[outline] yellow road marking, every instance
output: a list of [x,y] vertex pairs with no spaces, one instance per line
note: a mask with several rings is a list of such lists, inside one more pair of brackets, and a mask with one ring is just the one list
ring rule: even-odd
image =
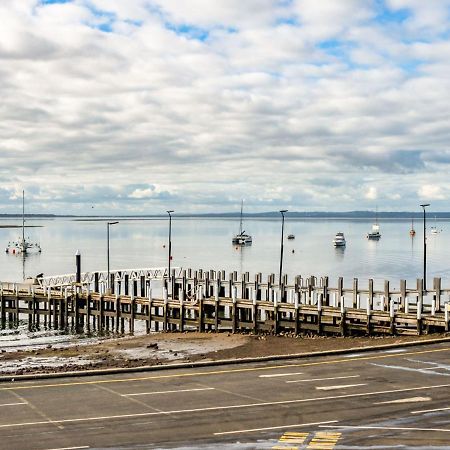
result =
[[341,436],[341,433],[333,432],[316,432],[313,438],[307,447],[307,449],[322,450],[332,450]]
[[[290,368],[295,367],[306,367],[335,364],[350,363],[361,361],[390,358],[395,358],[400,355],[391,353],[387,354],[374,355],[349,359],[348,358],[323,361],[317,361],[305,363],[291,364],[262,367],[258,367],[218,370],[214,371],[196,372],[160,375],[155,375],[143,377],[106,379],[86,381],[80,381],[63,383],[59,383],[36,385],[24,385],[5,387],[0,388],[0,391],[4,391],[24,389],[36,389],[85,385],[92,385],[110,383],[118,383],[139,381],[156,380],[176,378],[184,378],[217,375],[235,373],[251,372]],[[427,350],[414,352],[402,353],[401,357],[406,356],[450,351],[450,346],[446,348]],[[106,376],[100,374],[94,376]]]

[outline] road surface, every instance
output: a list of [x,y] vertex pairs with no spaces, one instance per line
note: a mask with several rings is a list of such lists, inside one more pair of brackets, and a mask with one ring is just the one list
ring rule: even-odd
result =
[[87,449],[93,448],[142,449],[372,449],[406,448],[416,449],[450,449],[450,347],[449,343],[384,351],[267,363],[171,370],[157,372],[4,383],[0,384],[0,449],[10,450]]

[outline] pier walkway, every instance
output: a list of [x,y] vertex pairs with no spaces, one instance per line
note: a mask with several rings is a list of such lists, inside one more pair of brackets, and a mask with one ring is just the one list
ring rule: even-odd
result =
[[39,279],[39,284],[0,283],[0,326],[5,327],[26,319],[30,328],[43,326],[64,329],[71,328],[76,330],[93,329],[122,333],[134,333],[137,321],[145,325],[145,330],[182,331],[186,330],[267,333],[309,333],[346,335],[367,334],[417,334],[449,331],[449,301],[450,289],[441,287],[441,278],[433,279],[433,289],[423,290],[423,280],[418,279],[415,287],[409,287],[404,279],[395,290],[386,280],[382,289],[375,289],[373,280],[369,280],[364,287],[356,277],[350,287],[345,287],[343,278],[338,278],[333,287],[327,277],[295,277],[290,283],[286,275],[280,283],[275,283],[275,275],[269,275],[265,281],[259,273],[252,280],[247,272],[238,277],[237,272],[211,271],[173,269],[170,278],[165,268],[111,271],[109,280],[105,272],[64,275]]

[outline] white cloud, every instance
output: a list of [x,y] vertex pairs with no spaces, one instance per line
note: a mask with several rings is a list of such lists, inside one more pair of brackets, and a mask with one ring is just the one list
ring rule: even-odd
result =
[[376,200],[378,197],[378,192],[376,187],[372,186],[370,186],[366,192],[365,194],[365,198],[369,200]]
[[428,200],[442,200],[446,199],[446,195],[443,193],[443,189],[440,186],[436,185],[429,184],[421,186],[418,192],[419,197]]
[[112,208],[155,213],[170,206],[178,210],[229,210],[245,195],[249,210],[266,210],[289,204],[289,209],[360,209],[371,205],[383,185],[383,209],[417,207],[417,194],[434,195],[441,209],[448,209],[444,201],[448,190],[450,91],[450,39],[439,31],[449,20],[438,3],[391,0],[389,14],[408,8],[408,18],[403,21],[378,21],[380,2],[353,0],[342,1],[210,0],[177,1],[173,0],[83,0],[45,5],[35,0],[3,0],[0,4],[0,158],[0,205],[6,212],[13,208],[11,194],[24,186],[37,208],[57,212],[82,211],[94,202],[99,213]]

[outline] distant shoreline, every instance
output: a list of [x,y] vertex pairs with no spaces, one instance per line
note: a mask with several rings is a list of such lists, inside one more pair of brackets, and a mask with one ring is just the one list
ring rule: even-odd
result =
[[[424,214],[418,211],[414,212],[401,211],[397,212],[384,212],[380,211],[376,214],[372,211],[325,212],[293,212],[286,213],[286,218],[297,219],[360,219],[364,220],[385,219],[413,219],[422,220]],[[124,214],[120,215],[71,215],[45,214],[26,214],[24,218],[33,219],[51,219],[64,218],[83,221],[85,220],[94,221],[100,221],[114,218],[124,220],[150,220],[167,219],[167,214],[128,215]],[[230,212],[228,213],[201,213],[203,214],[174,213],[172,218],[187,218],[209,219],[214,218],[221,219],[240,218],[240,212]],[[276,211],[274,212],[250,213],[244,213],[243,217],[249,219],[280,218],[280,213]],[[427,211],[427,219],[450,219],[450,212],[439,212]],[[22,218],[21,214],[0,214],[0,219],[15,219]],[[0,225],[3,228],[12,226],[6,225]]]

